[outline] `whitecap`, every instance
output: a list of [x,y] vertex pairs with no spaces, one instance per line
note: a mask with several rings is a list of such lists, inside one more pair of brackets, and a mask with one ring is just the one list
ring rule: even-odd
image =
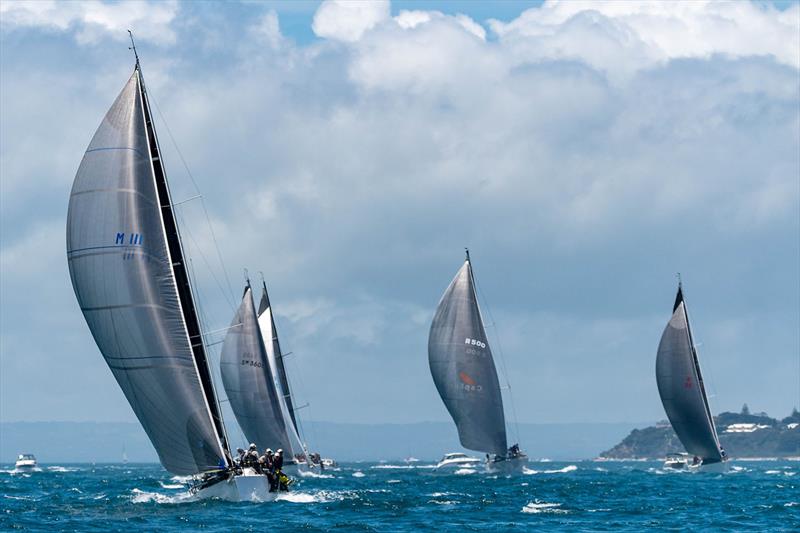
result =
[[169,484],[159,481],[159,483],[163,489],[182,489],[186,488],[186,486],[182,484],[174,483],[176,484]]
[[785,507],[789,507],[800,506],[800,502],[788,502],[784,504]]
[[417,467],[413,465],[404,465],[384,464],[380,464],[378,465],[374,465],[369,468],[372,469],[414,469]]
[[520,512],[534,514],[547,513],[556,514],[567,514],[569,511],[560,508],[562,504],[560,503],[550,503],[537,501],[526,504]]
[[396,479],[391,479],[386,481],[387,484],[393,484],[400,483],[403,481]]
[[79,470],[78,468],[70,467],[54,466],[50,466],[46,468],[48,471],[60,473],[73,472],[75,472]]
[[335,477],[330,474],[324,474],[313,471],[307,470],[299,470],[296,472],[298,476],[305,478],[331,479]]
[[179,503],[191,501],[195,496],[188,492],[171,495],[167,495],[154,492],[149,492],[143,491],[135,487],[132,491],[131,501],[134,503],[148,503],[171,504]]
[[779,470],[769,470],[765,471],[765,474],[773,475],[775,474],[779,474],[783,473]]
[[364,473],[360,471],[357,471],[352,474],[352,477],[360,478],[365,477],[365,475]]
[[289,492],[291,493],[282,494],[278,495],[275,499],[277,501],[286,501],[294,503],[314,503],[324,501],[320,499],[316,496],[312,494],[295,492]]
[[474,469],[466,468],[462,468],[455,471],[454,474],[459,475],[466,475],[475,474],[477,471]]
[[579,468],[575,465],[569,465],[560,469],[544,470],[540,471],[523,467],[523,473],[527,475],[538,474],[548,474],[567,473],[576,471]]

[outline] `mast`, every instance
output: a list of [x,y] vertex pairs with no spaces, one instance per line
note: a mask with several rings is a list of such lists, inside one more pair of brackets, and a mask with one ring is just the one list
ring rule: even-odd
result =
[[136,57],[136,69],[139,79],[139,93],[142,100],[146,133],[150,152],[150,160],[153,171],[162,220],[176,284],[178,298],[189,337],[192,351],[204,396],[222,448],[227,461],[232,460],[225,428],[214,387],[196,305],[185,261],[185,257],[164,168],[159,144],[153,123],[150,105],[136,49],[131,35],[132,48]]

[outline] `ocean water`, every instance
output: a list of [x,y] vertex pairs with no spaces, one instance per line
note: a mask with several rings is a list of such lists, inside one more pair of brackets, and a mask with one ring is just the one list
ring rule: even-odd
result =
[[469,469],[447,474],[435,473],[429,463],[393,464],[359,463],[345,464],[321,477],[299,477],[293,492],[282,495],[278,501],[235,503],[211,500],[193,501],[186,490],[185,481],[164,471],[159,465],[43,465],[39,472],[19,473],[6,464],[0,472],[0,531],[142,531],[163,533],[173,531],[352,531],[511,531],[546,530],[639,531],[643,529],[800,531],[800,461],[734,461],[728,474],[665,472],[658,463],[634,462],[532,462],[524,474],[500,478]]

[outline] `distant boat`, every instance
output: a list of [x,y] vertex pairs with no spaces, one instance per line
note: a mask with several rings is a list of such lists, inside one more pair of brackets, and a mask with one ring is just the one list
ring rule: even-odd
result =
[[468,468],[476,468],[480,466],[483,461],[479,458],[468,456],[464,453],[456,452],[454,453],[449,453],[445,454],[435,467],[436,470],[442,470]]
[[672,316],[664,330],[659,344],[656,362],[656,375],[658,388],[662,403],[672,426],[688,454],[670,454],[665,462],[666,467],[676,469],[695,468],[699,466],[722,463],[728,459],[720,444],[708,401],[690,326],[686,304],[683,297],[682,284],[679,283]]
[[467,250],[466,260],[449,285],[439,303],[430,329],[428,349],[430,370],[439,394],[457,427],[460,441],[465,448],[486,453],[488,458],[487,467],[491,470],[519,470],[527,461],[527,456],[519,450],[518,444],[508,448],[504,411],[499,381],[478,303],[470,257]]
[[256,313],[251,286],[248,281],[238,310],[225,337],[220,364],[222,379],[233,412],[246,438],[262,452],[267,448],[284,450],[285,465],[301,463],[309,466],[307,459],[309,455],[298,433],[284,366],[267,292],[264,284],[259,314]]
[[137,54],[134,71],[91,140],[76,175],[70,197],[67,222],[67,258],[74,291],[95,342],[154,447],[164,468],[176,475],[194,475],[196,496],[236,500],[269,497],[266,477],[251,472],[235,473],[210,370],[206,347],[154,124],[148,95]]
[[31,470],[37,468],[37,462],[35,457],[33,454],[29,454],[20,454],[17,459],[15,463],[15,469],[20,470]]

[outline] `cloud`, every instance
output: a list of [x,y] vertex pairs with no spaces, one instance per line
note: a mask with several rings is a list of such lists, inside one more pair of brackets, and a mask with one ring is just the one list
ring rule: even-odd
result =
[[[758,394],[770,411],[785,410],[792,397],[787,375],[777,386],[768,380],[777,368],[796,368],[797,324],[800,140],[796,64],[746,38],[734,49],[709,20],[707,54],[660,44],[661,27],[704,28],[711,9],[732,25],[760,24],[778,30],[789,12],[751,6],[669,3],[652,6],[548,4],[525,13],[484,40],[479,23],[433,10],[346,16],[341,12],[369,3],[323,4],[317,14],[323,38],[298,46],[288,21],[257,5],[241,19],[223,9],[209,13],[194,4],[180,5],[194,25],[173,24],[179,46],[151,50],[144,66],[148,84],[202,190],[233,287],[229,292],[199,202],[180,204],[181,226],[208,329],[225,328],[241,293],[242,268],[264,273],[277,314],[283,343],[297,354],[316,416],[333,420],[416,420],[447,417],[431,383],[426,358],[427,332],[434,307],[461,260],[463,246],[471,246],[478,280],[495,313],[518,405],[528,405],[522,420],[586,420],[579,403],[595,400],[597,420],[663,417],[652,381],[654,349],[674,295],[673,272],[681,270],[691,295],[697,333],[708,338],[705,362],[716,371],[722,399],[735,408]],[[2,301],[22,317],[34,315],[56,293],[60,306],[49,306],[55,338],[63,321],[74,334],[68,351],[100,359],[75,307],[63,259],[63,226],[70,183],[89,138],[131,70],[114,55],[85,58],[71,39],[84,25],[72,18],[64,33],[64,55],[52,56],[33,31],[4,42],[0,97],[2,108]],[[157,111],[156,122],[174,199],[196,195]],[[19,319],[19,335],[4,335],[4,351],[23,354],[31,336]],[[203,48],[198,27],[214,28],[216,42],[234,45]],[[18,393],[15,369],[3,376],[5,395]],[[747,330],[731,341],[727,324],[746,324]],[[30,276],[23,271],[26,255],[40,260]],[[56,292],[38,286],[37,277],[59,286]],[[732,13],[738,9],[753,10],[753,20]],[[359,387],[331,387],[357,381]],[[643,402],[625,401],[633,393]]]
[[567,1],[549,0],[539,7],[529,9],[509,23],[490,19],[489,26],[520,62],[552,60],[579,60],[603,71],[627,77],[632,71],[663,64],[670,60],[682,58],[710,58],[715,54],[733,58],[763,55],[774,57],[778,62],[797,68],[800,64],[800,5],[796,4],[781,12],[770,5],[741,2],[696,1],[679,3],[600,1]]
[[312,28],[317,36],[329,39],[347,42],[354,42],[360,39],[364,33],[389,18],[390,4],[388,0],[378,0],[367,2],[351,2],[344,0],[327,0],[319,6],[314,16]]
[[130,1],[114,3],[107,3],[99,1],[82,1],[60,2],[53,0],[20,1],[0,3],[4,29],[42,28],[52,31],[65,32],[74,29],[74,35],[77,42],[85,45],[95,45],[107,38],[125,42],[128,38],[127,30],[131,29],[137,39],[158,44],[172,44],[177,40],[172,24],[178,12],[178,4],[175,0],[161,1]]

